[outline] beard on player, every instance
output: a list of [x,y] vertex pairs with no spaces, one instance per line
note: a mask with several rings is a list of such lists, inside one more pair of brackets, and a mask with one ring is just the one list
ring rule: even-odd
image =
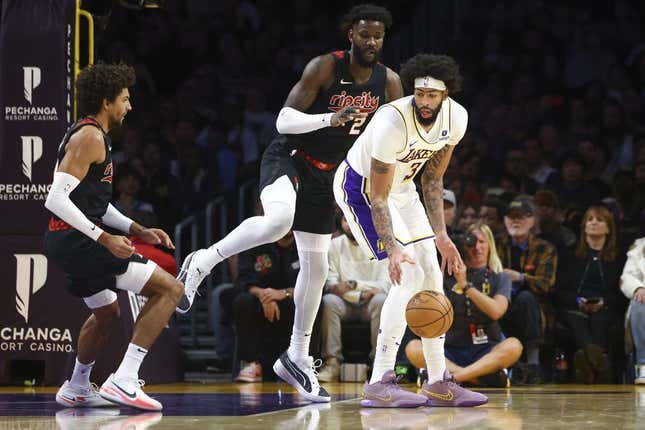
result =
[[419,108],[414,100],[413,101],[414,112],[417,120],[421,125],[426,126],[433,124],[437,117],[442,107],[442,103],[439,104],[436,109],[432,109],[430,106],[426,106]]
[[352,51],[352,56],[360,66],[365,67],[370,67],[377,63],[380,59],[382,53],[382,49],[373,48],[371,47],[361,48],[355,45],[354,44]]

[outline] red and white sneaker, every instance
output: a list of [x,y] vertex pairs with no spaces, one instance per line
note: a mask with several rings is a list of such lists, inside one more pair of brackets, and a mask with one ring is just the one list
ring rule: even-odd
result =
[[136,408],[143,410],[158,411],[163,409],[161,403],[145,394],[140,387],[145,385],[145,381],[132,378],[115,378],[115,374],[111,374],[101,387],[99,393],[105,399],[115,403]]
[[98,388],[95,383],[87,387],[79,387],[72,385],[67,379],[56,394],[56,402],[65,407],[75,408],[84,407],[117,407],[116,404],[105,399],[100,396]]
[[262,382],[262,367],[260,363],[256,362],[245,362],[243,367],[240,371],[238,375],[235,379],[235,381],[240,382]]

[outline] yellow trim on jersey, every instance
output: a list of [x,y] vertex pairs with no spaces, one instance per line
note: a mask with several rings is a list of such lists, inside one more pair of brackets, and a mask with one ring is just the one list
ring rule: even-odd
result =
[[400,114],[404,124],[405,130],[405,138],[403,143],[403,147],[399,150],[396,151],[397,154],[401,152],[406,148],[408,140],[407,121],[406,121],[404,113],[399,110],[399,108],[392,104],[387,104],[382,106],[385,107],[389,106],[393,108]]
[[395,237],[398,243],[399,243],[404,246],[406,246],[410,244],[419,242],[423,240],[428,239],[435,238],[435,234],[430,234],[432,235],[427,235],[423,236],[413,239],[407,242],[404,242],[398,238]]

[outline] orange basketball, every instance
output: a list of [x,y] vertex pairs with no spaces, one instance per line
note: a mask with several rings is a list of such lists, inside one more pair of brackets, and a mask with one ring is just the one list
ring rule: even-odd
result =
[[426,290],[416,293],[409,301],[406,310],[406,320],[409,327],[415,334],[423,338],[436,338],[446,333],[452,324],[454,314],[452,305],[447,297],[443,294],[433,291]]

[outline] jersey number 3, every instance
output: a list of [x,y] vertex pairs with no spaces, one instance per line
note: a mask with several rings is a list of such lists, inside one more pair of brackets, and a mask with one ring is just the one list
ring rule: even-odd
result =
[[415,162],[410,165],[410,173],[403,178],[403,181],[408,181],[414,178],[414,177],[419,169],[419,167],[424,163],[419,162]]
[[354,121],[352,126],[349,131],[349,135],[356,135],[360,134],[362,125],[366,122],[366,118],[359,118]]

